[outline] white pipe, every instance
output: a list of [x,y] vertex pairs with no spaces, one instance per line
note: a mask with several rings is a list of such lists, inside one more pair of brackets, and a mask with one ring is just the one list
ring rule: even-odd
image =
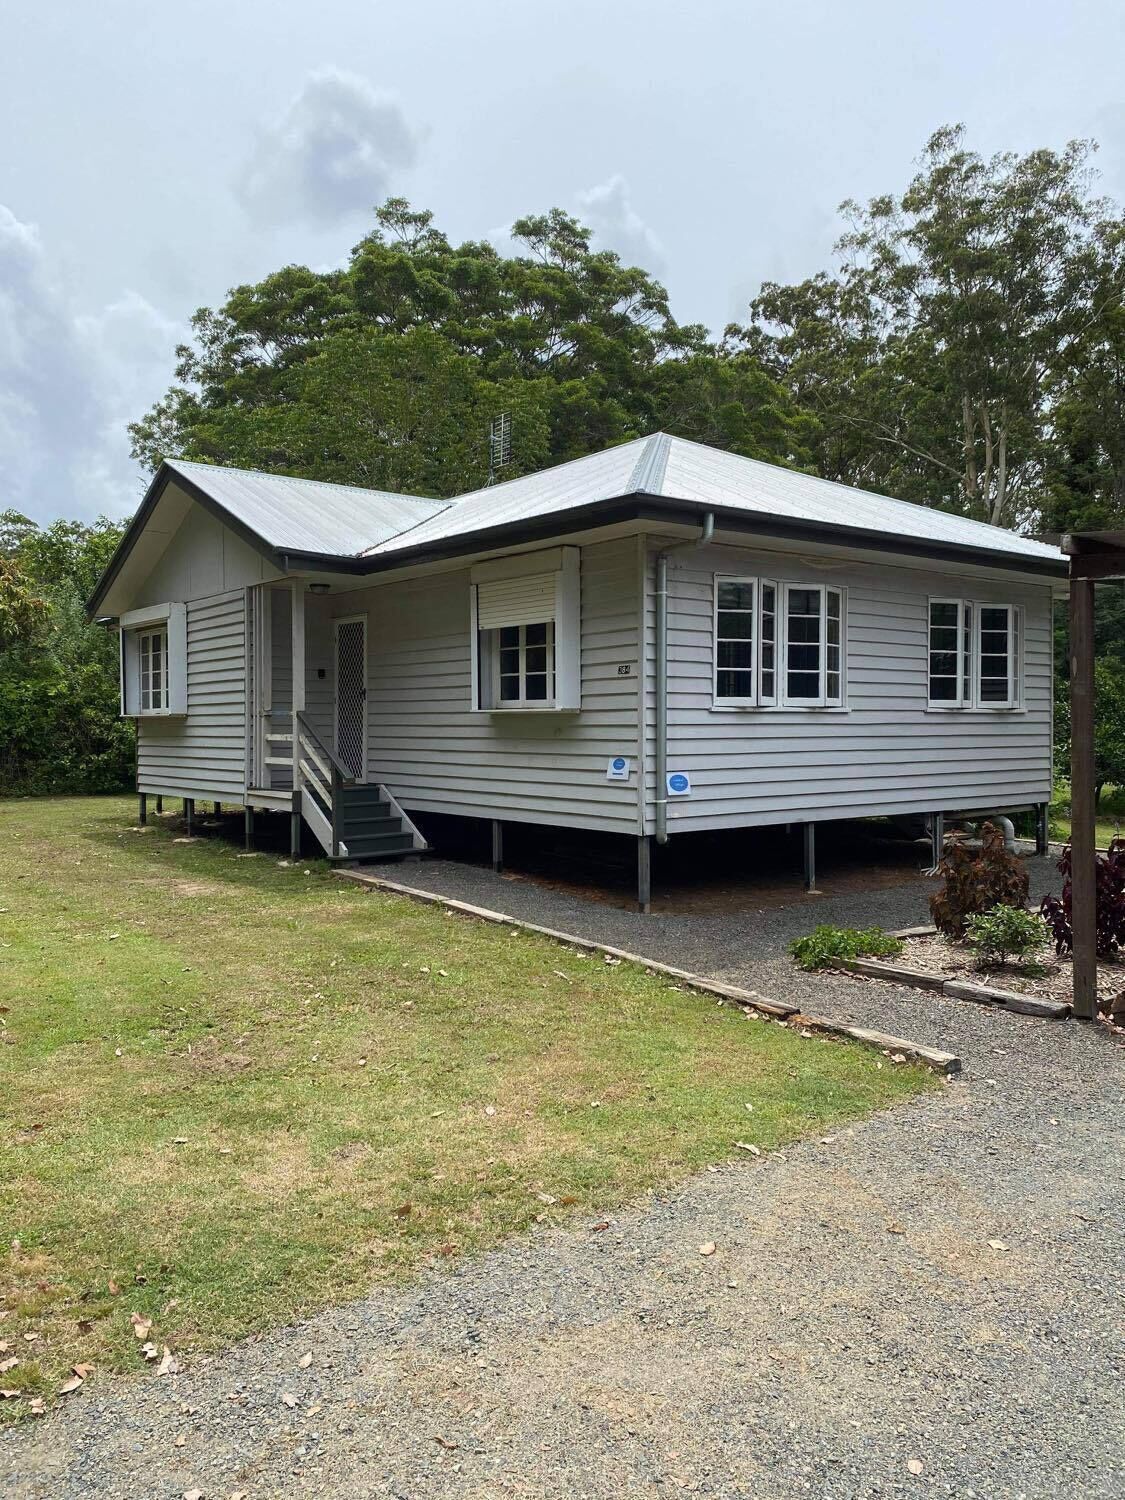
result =
[[661,844],[667,843],[668,676],[667,636],[668,632],[668,557],[677,550],[703,548],[712,538],[716,527],[713,511],[704,516],[700,536],[689,541],[676,543],[662,549],[656,554],[656,586],[655,595],[656,617],[656,795],[655,806],[656,842]]

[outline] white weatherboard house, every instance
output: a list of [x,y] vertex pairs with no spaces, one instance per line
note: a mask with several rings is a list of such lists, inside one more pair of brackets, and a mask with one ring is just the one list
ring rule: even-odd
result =
[[303,819],[332,857],[369,860],[426,846],[411,816],[439,813],[493,820],[495,854],[504,821],[614,832],[637,842],[639,899],[647,905],[650,840],[693,831],[803,823],[810,882],[813,831],[818,820],[922,813],[940,831],[942,814],[1046,809],[1052,782],[1052,595],[1065,587],[1065,560],[1054,548],[1000,529],[658,434],[446,502],[174,460],[163,464],[90,603],[90,614],[121,632],[122,713],[136,720],[138,791],[149,794],[228,802],[259,808],[289,811],[297,840]]

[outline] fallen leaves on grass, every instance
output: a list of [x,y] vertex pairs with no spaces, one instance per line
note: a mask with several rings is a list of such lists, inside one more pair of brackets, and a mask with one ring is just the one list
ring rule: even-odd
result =
[[291,1409],[295,1408],[298,1404],[298,1399],[294,1394],[287,1392],[283,1392],[280,1398],[282,1404]]
[[760,1147],[752,1143],[741,1141],[734,1142],[736,1148],[747,1152],[756,1157],[760,1157],[762,1153]]
[[140,1340],[145,1340],[152,1327],[152,1318],[147,1318],[136,1312],[129,1314],[135,1337]]
[[168,1346],[163,1346],[163,1353],[156,1371],[158,1376],[166,1376],[178,1373],[181,1367],[179,1361]]

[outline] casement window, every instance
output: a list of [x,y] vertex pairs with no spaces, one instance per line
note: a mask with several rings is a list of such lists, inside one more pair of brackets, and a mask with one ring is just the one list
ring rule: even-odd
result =
[[121,714],[126,717],[169,716],[187,714],[187,632],[185,604],[174,602],[131,611],[120,617]]
[[1017,606],[988,604],[961,599],[933,598],[929,601],[928,632],[928,700],[930,707],[948,709],[1011,709],[1021,705],[1021,611]]
[[784,700],[794,706],[841,706],[843,699],[843,596],[841,590],[823,585],[787,584],[785,588],[784,646]]
[[548,706],[554,703],[555,689],[554,648],[554,621],[504,626],[492,631],[495,655],[495,677],[498,687],[498,706],[502,708],[531,705]]
[[166,711],[169,703],[168,650],[168,630],[164,628],[138,632],[139,670],[139,708],[141,713]]
[[779,584],[767,579],[719,576],[715,579],[714,648],[714,698],[717,706],[840,707],[845,701],[844,633],[844,591],[827,585]]
[[981,604],[977,608],[976,660],[977,706],[984,708],[1009,708],[1017,706],[1019,699],[1019,609],[1009,605],[1000,606]]
[[580,654],[579,619],[580,555],[578,548],[565,547],[479,564],[471,572],[472,707],[484,712],[574,710],[580,708]]

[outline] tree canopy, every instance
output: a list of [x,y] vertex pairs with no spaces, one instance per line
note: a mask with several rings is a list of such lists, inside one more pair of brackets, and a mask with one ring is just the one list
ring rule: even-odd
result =
[[906,192],[841,205],[848,228],[837,243],[837,266],[792,287],[768,282],[754,302],[747,326],[728,329],[727,343],[756,351],[802,409],[816,418],[815,466],[825,475],[1009,527],[1048,527],[1120,513],[1125,492],[1125,326],[1122,309],[1125,250],[1120,212],[1092,194],[1091,142],[1071,142],[1064,150],[983,156],[967,147],[963,127],[944,127],[931,137]]
[[718,351],[701,327],[675,323],[664,288],[649,274],[591,246],[589,230],[559,209],[515,221],[511,237],[521,253],[505,255],[482,241],[453,246],[426,213],[393,198],[376,211],[376,227],[355,246],[344,268],[323,273],[292,265],[232,293],[220,310],[201,309],[194,317],[195,343],[180,349],[176,386],[132,431],[135,455],[152,468],[160,456],[191,457],[441,497],[478,486],[488,478],[488,423],[502,411],[513,416],[512,474],[529,472],[665,426],[753,457],[800,465],[811,463],[810,421],[753,354]]
[[133,727],[119,719],[118,649],[115,635],[86,623],[84,605],[124,528],[103,518],[92,525],[60,520],[42,529],[17,511],[0,512],[0,793],[115,791],[127,784],[133,768]]

